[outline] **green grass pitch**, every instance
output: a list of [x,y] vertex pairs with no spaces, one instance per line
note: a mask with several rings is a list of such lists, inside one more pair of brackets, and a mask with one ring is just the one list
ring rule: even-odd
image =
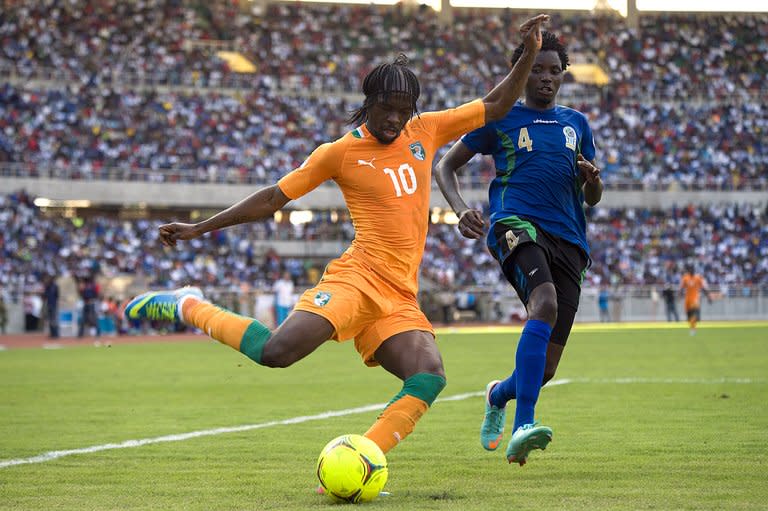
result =
[[[327,343],[314,354],[289,369],[264,369],[215,342],[155,343],[86,346],[54,350],[28,349],[0,352],[0,510],[317,510],[338,508],[315,492],[315,457],[328,440],[342,433],[363,433],[376,417],[377,410],[349,412],[353,409],[387,401],[401,389],[398,381],[383,370],[364,368],[351,344]],[[535,451],[524,468],[506,464],[503,453],[511,425],[500,450],[491,454],[479,447],[478,432],[483,408],[480,393],[489,379],[504,377],[511,369],[518,333],[497,331],[441,332],[439,338],[449,383],[439,400],[410,437],[388,455],[390,474],[386,489],[393,494],[363,506],[383,510],[729,510],[768,510],[768,325],[703,325],[694,338],[683,328],[580,328],[573,332],[556,377],[560,384],[543,389],[537,409],[538,419],[554,429],[554,439],[547,451]],[[30,461],[46,453],[109,445],[117,448],[54,454],[31,463],[9,465],[10,459]],[[202,431],[205,435],[172,437],[161,443],[156,438]],[[154,439],[146,445],[131,447],[128,440]],[[343,411],[339,416],[322,416],[328,411]]]

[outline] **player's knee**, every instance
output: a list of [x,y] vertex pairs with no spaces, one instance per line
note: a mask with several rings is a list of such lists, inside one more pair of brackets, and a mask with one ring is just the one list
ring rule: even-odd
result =
[[536,287],[531,293],[528,304],[528,311],[529,319],[533,319],[546,322],[553,327],[557,319],[558,310],[556,289],[552,283],[548,282]]
[[432,403],[442,391],[446,387],[447,383],[444,373],[442,374],[432,374],[434,382],[433,394]]
[[434,401],[446,385],[446,380],[444,374],[428,373],[418,373],[406,379],[404,385],[404,393],[413,395],[426,402],[429,407]]
[[442,378],[444,382],[446,377],[442,361],[438,358],[438,359],[429,361],[421,365],[418,370],[419,373],[426,373],[435,375]]
[[283,368],[288,367],[297,361],[299,357],[289,349],[286,348],[284,343],[274,342],[274,338],[265,344],[261,357],[261,364],[268,367],[275,368]]

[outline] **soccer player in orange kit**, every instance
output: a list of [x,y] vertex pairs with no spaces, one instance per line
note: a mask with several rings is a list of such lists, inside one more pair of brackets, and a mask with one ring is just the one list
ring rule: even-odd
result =
[[304,293],[288,319],[273,331],[252,318],[237,315],[206,301],[197,288],[149,292],[134,298],[125,308],[126,317],[179,320],[198,328],[265,367],[286,367],[304,358],[329,339],[343,341],[351,339],[366,365],[379,365],[403,381],[403,388],[389,403],[365,434],[386,453],[408,435],[446,384],[444,369],[432,326],[418,306],[417,297],[418,273],[428,228],[432,164],[437,149],[462,135],[506,115],[522,92],[541,43],[541,24],[549,20],[547,15],[538,15],[520,26],[526,50],[508,75],[486,96],[453,109],[419,114],[416,106],[421,86],[402,53],[394,62],[377,66],[363,79],[364,104],[351,116],[350,123],[358,126],[334,142],[321,145],[300,166],[280,179],[276,185],[268,186],[198,224],[172,223],[159,227],[162,242],[172,247],[180,240],[190,240],[211,231],[270,217],[293,199],[298,199],[329,179],[340,187],[357,233],[350,247],[327,267],[318,284]]
[[686,266],[686,273],[681,277],[680,289],[684,291],[685,297],[684,305],[690,328],[690,335],[695,335],[697,323],[700,319],[700,294],[704,293],[709,303],[713,302],[711,296],[707,288],[706,283],[702,276],[696,273],[693,265]]

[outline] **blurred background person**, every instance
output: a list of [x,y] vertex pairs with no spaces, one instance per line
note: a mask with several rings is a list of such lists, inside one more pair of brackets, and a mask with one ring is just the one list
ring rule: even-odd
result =
[[289,272],[284,271],[281,276],[273,285],[273,290],[275,294],[275,319],[277,327],[283,323],[288,316],[293,306],[294,284]]
[[45,280],[45,285],[43,293],[44,297],[46,313],[46,318],[49,334],[49,338],[56,339],[59,337],[59,299],[60,291],[54,275],[48,275]]
[[98,285],[92,275],[88,275],[80,282],[79,289],[80,297],[82,301],[82,314],[79,324],[78,337],[83,338],[87,327],[90,335],[100,336],[100,327],[98,319],[98,309],[100,290]]
[[662,290],[662,294],[665,305],[666,316],[668,323],[673,321],[678,322],[679,320],[679,316],[676,307],[676,295],[675,290],[670,282],[667,282]]

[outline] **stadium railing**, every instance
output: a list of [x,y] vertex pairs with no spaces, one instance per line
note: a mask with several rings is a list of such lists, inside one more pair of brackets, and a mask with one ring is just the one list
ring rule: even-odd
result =
[[[467,286],[448,290],[449,296],[445,301],[445,289],[422,289],[419,296],[420,305],[430,320],[438,327],[447,323],[496,324],[518,324],[525,320],[525,310],[512,289],[496,292],[478,286]],[[768,285],[731,284],[726,286],[712,286],[713,302],[702,301],[701,313],[704,324],[708,321],[764,321],[768,316]],[[661,296],[661,287],[656,287],[656,293],[652,292],[653,286],[613,286],[610,290],[608,322],[615,323],[628,322],[667,321],[665,303]],[[205,288],[206,297],[214,302],[235,312],[257,318],[267,325],[274,326],[273,304],[274,296],[269,289],[240,292],[227,288]],[[587,285],[582,292],[576,323],[593,323],[601,321],[598,300],[599,288]],[[24,328],[22,298],[24,289],[7,289],[8,334],[21,333]],[[63,296],[59,309],[68,326],[62,325],[62,336],[75,336],[78,308],[75,297]],[[677,322],[685,326],[685,314],[682,296],[676,295]],[[123,294],[115,294],[116,298],[123,300],[144,289],[123,289]],[[297,289],[294,298],[298,298],[303,289]],[[472,300],[466,300],[471,294]]]
[[[230,168],[219,168],[214,179],[205,169],[162,169],[103,167],[96,168],[77,165],[60,166],[26,162],[22,163],[0,162],[0,178],[23,178],[74,181],[143,182],[155,184],[163,183],[176,184],[268,185],[273,181],[263,179],[234,167]],[[704,182],[699,181],[688,183],[672,180],[653,182],[645,182],[637,180],[616,179],[609,175],[604,177],[605,189],[623,191],[663,191],[667,192],[688,191],[768,191],[768,173],[764,179],[739,180],[738,184],[708,181]],[[484,189],[488,187],[488,179],[480,176],[472,175],[459,175],[462,188],[473,190]],[[335,186],[329,183],[322,186]]]

